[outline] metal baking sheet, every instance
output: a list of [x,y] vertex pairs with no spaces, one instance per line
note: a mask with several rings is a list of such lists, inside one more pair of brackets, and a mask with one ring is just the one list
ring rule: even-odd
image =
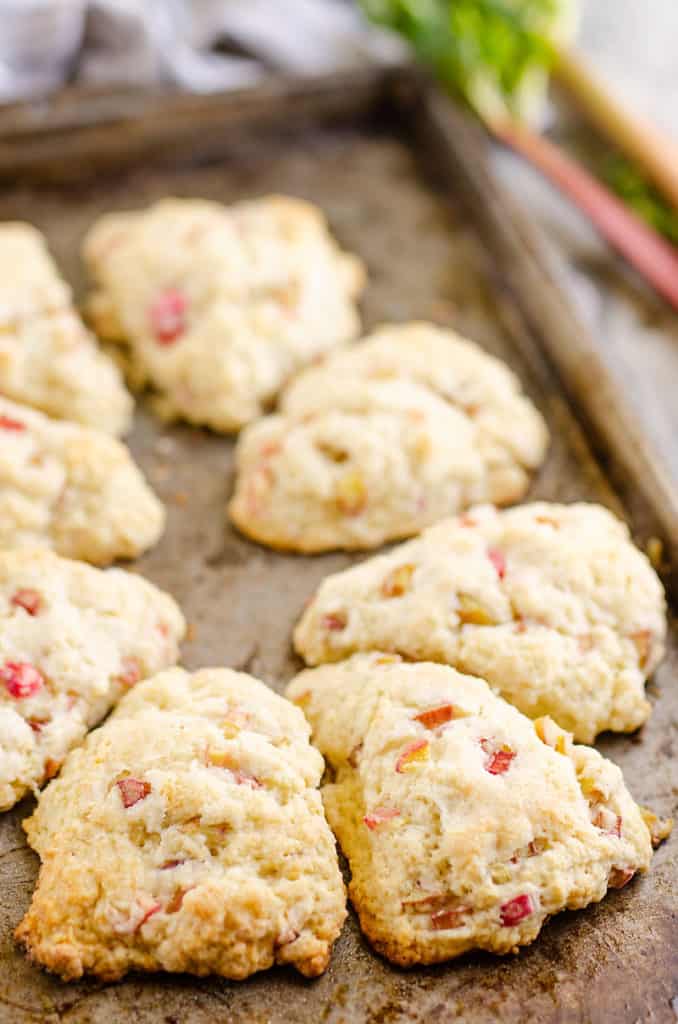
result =
[[[44,230],[63,271],[82,296],[85,288],[77,250],[84,231],[103,211],[139,207],[166,195],[211,197],[225,202],[275,191],[301,196],[321,205],[343,245],[361,254],[370,272],[364,307],[365,325],[425,317],[456,327],[511,364],[548,420],[553,440],[547,463],[533,485],[530,497],[561,501],[596,500],[625,513],[534,335],[514,298],[496,287],[496,255],[477,231],[476,213],[449,179],[443,193],[425,175],[408,137],[362,115],[327,124],[313,120],[295,131],[226,129],[218,147],[180,146],[122,165],[80,167],[76,180],[42,173],[7,181],[0,195],[0,219],[25,218]],[[12,932],[28,905],[37,870],[37,858],[26,846],[20,824],[33,805],[28,799],[0,820],[0,1020],[4,1024],[215,1024],[385,1024],[443,1022],[667,1022],[678,1020],[678,843],[674,838],[658,851],[649,875],[582,912],[561,914],[545,926],[539,940],[516,956],[468,955],[444,966],[406,971],[393,968],[366,946],[351,913],[324,977],[309,983],[287,969],[274,969],[241,983],[169,975],[133,976],[111,986],[89,981],[64,984],[29,964],[13,943]],[[341,554],[302,558],[270,552],[242,538],[227,524],[226,505],[232,484],[233,441],[198,429],[160,424],[141,400],[129,444],[169,511],[168,531],[156,548],[132,566],[178,598],[192,627],[183,653],[186,667],[227,665],[248,670],[279,691],[300,666],[290,648],[291,626],[321,579],[357,559]],[[678,655],[674,622],[667,657],[648,690],[655,707],[649,723],[634,737],[602,737],[600,749],[622,766],[636,799],[664,814],[675,812],[678,789],[678,693],[674,685]],[[111,152],[127,138],[113,118],[106,122]],[[68,127],[60,150],[51,138],[51,159],[68,164]],[[47,117],[35,152],[42,154],[51,121]],[[641,536],[646,524],[633,521]]]

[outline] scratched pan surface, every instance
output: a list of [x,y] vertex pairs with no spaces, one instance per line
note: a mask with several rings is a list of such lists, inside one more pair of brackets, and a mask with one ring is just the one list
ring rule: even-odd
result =
[[[445,966],[404,972],[393,968],[369,950],[350,916],[324,978],[308,983],[287,970],[272,970],[243,983],[169,976],[134,976],[114,986],[88,982],[66,985],[29,965],[13,944],[12,931],[27,908],[37,872],[37,858],[27,849],[19,823],[34,806],[29,799],[0,820],[0,1023],[119,1024],[212,1024],[216,1022],[395,1024],[410,1021],[674,1022],[673,999],[678,993],[678,842],[670,840],[657,854],[650,874],[583,912],[562,914],[546,925],[540,938],[517,956],[500,959],[475,954]],[[624,513],[547,368],[536,359],[525,360],[515,317],[509,334],[505,299],[488,285],[488,256],[461,201],[443,202],[421,173],[408,146],[387,131],[346,126],[309,129],[291,138],[260,132],[255,142],[244,136],[225,145],[218,159],[151,162],[69,185],[8,186],[0,196],[0,218],[27,218],[44,230],[66,275],[83,294],[78,248],[83,233],[95,217],[106,210],[140,206],[165,195],[202,196],[227,201],[277,190],[303,196],[323,206],[341,242],[368,262],[370,281],[364,303],[365,323],[427,317],[462,329],[515,368],[548,420],[554,437],[548,461],[535,483],[530,497],[563,501],[596,499]],[[130,443],[135,455],[169,509],[168,529],[159,546],[133,567],[176,596],[193,628],[183,656],[189,669],[211,664],[244,667],[279,691],[299,666],[290,649],[290,630],[303,605],[324,575],[349,565],[353,558],[336,554],[311,558],[276,555],[242,539],[228,524],[224,510],[232,484],[232,441],[195,429],[162,426],[141,401]],[[678,790],[678,761],[673,759],[678,721],[678,694],[673,684],[678,658],[674,630],[667,659],[648,689],[656,708],[649,723],[637,736],[604,738],[599,747],[622,766],[636,798],[665,814],[674,812]]]

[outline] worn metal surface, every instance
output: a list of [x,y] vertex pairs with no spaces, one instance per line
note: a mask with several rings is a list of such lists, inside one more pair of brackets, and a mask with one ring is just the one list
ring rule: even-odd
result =
[[[516,957],[469,956],[445,966],[405,972],[390,967],[366,947],[351,916],[324,978],[306,983],[286,970],[274,970],[237,985],[214,979],[135,976],[116,985],[63,984],[30,966],[14,946],[11,933],[29,902],[38,862],[24,843],[19,823],[32,807],[28,800],[0,821],[0,1024],[124,1024],[227,1024],[317,1024],[378,1024],[460,1020],[477,1024],[494,1021],[595,1022],[676,1021],[670,1000],[678,996],[678,841],[669,841],[657,854],[650,875],[583,912],[562,915],[548,923],[536,943]],[[293,146],[281,138],[234,144],[216,164],[150,167],[68,188],[10,189],[0,196],[0,219],[22,216],[44,229],[67,276],[82,289],[77,250],[83,231],[103,210],[139,205],[168,194],[209,196],[226,201],[277,189],[321,203],[343,243],[359,252],[369,265],[370,283],[364,305],[366,323],[426,316],[459,327],[516,368],[550,423],[554,445],[531,496],[557,500],[594,499],[620,509],[547,369],[535,358],[525,365],[507,333],[507,325],[521,326],[486,288],[486,256],[464,211],[447,206],[421,182],[407,147],[390,137],[350,131],[324,131],[297,139]],[[170,511],[168,529],[159,546],[134,567],[176,595],[194,629],[183,653],[186,666],[225,665],[247,668],[279,691],[298,667],[290,649],[290,627],[321,577],[350,563],[346,555],[303,558],[270,553],[236,535],[226,522],[225,507],[231,484],[232,442],[198,430],[162,427],[141,405],[130,445]],[[674,813],[678,791],[678,693],[674,685],[678,656],[674,631],[667,659],[649,689],[656,708],[648,725],[636,737],[604,739],[600,748],[623,767],[636,798],[663,813]]]

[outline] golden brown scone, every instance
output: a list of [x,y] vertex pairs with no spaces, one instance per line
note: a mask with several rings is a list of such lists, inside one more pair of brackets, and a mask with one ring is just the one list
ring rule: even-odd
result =
[[252,677],[225,669],[205,669],[193,675],[175,668],[139,685],[124,698],[111,718],[68,758],[60,777],[47,787],[25,827],[31,844],[43,862],[31,907],[15,933],[33,960],[69,980],[88,972],[111,981],[132,970],[212,973],[239,980],[275,964],[291,964],[309,978],[323,972],[345,917],[345,897],[333,838],[325,820],[318,785],[323,769],[322,757],[309,745],[309,728],[299,710]]
[[0,810],[7,810],[30,790],[35,790],[56,773],[69,750],[80,743],[85,735],[134,684],[176,663],[186,623],[172,598],[141,577],[121,569],[99,570],[82,563],[63,559],[49,551],[0,551]]
[[535,503],[502,512],[490,507],[478,508],[459,518],[441,521],[411,542],[324,580],[294,631],[296,650],[311,664],[342,659],[359,650],[393,651],[411,659],[441,662],[485,679],[504,697],[532,718],[547,713],[581,742],[590,742],[603,730],[630,731],[639,727],[650,714],[644,683],[663,657],[666,628],[666,608],[662,585],[647,558],[632,543],[627,526],[599,505]]
[[135,558],[158,540],[164,529],[165,509],[149,487],[126,447],[114,438],[76,424],[53,420],[34,410],[0,398],[0,549],[48,547],[65,556],[104,566],[118,558]]
[[131,422],[133,402],[123,383],[120,371],[111,359],[98,348],[95,338],[88,332],[74,309],[70,289],[51,260],[42,234],[27,223],[11,222],[0,224],[0,265],[3,271],[0,286],[0,395],[31,406],[55,418],[69,420],[116,435],[126,432]]
[[107,214],[93,225],[85,241],[84,256],[96,288],[88,305],[93,324],[102,337],[128,344],[130,375],[135,386],[151,385],[159,395],[158,408],[163,415],[230,432],[261,415],[290,375],[323,353],[354,338],[360,329],[356,303],[364,283],[364,269],[356,258],[339,250],[321,211],[308,202],[283,196],[270,196],[229,206],[200,199],[166,199],[143,211]]
[[328,818],[349,861],[352,875],[349,891],[365,934],[379,951],[399,965],[435,963],[477,948],[505,954],[533,941],[550,915],[601,900],[609,888],[618,888],[649,867],[652,840],[642,812],[627,791],[620,770],[590,747],[578,746],[547,717],[533,722],[493,693],[482,679],[463,676],[449,667],[426,663],[408,664],[389,654],[359,654],[347,661],[302,672],[289,686],[287,695],[303,709],[313,728],[313,739],[333,770],[333,780],[322,789]]
[[229,506],[230,517],[243,533],[270,547],[306,552],[334,549],[368,549],[412,535],[442,518],[481,502],[504,505],[520,500],[544,457],[548,440],[547,426],[508,367],[456,333],[423,322],[381,328],[359,344],[333,353],[320,365],[306,370],[294,379],[280,397],[280,411],[249,426],[239,440],[236,453],[237,473],[235,492]]

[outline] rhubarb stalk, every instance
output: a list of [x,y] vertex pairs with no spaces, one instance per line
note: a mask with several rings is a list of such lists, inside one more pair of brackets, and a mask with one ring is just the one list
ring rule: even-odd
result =
[[495,137],[527,159],[567,196],[575,202],[601,234],[662,295],[678,309],[678,250],[628,207],[569,156],[528,127],[541,106],[551,70],[594,125],[637,163],[673,204],[678,208],[678,161],[675,147],[654,129],[626,112],[589,68],[568,47],[576,21],[576,0],[430,0],[420,4],[407,0],[361,0],[368,16],[406,37],[421,60],[431,66],[445,87],[463,99]]
[[678,145],[664,136],[652,125],[626,109],[618,99],[613,95],[595,72],[578,54],[568,49],[556,49],[553,70],[554,75],[583,114],[604,136],[638,165],[674,206],[678,208]]
[[550,141],[519,124],[507,123],[491,125],[492,135],[525,157],[582,210],[604,238],[665,298],[678,310],[678,250],[653,230],[580,165]]

